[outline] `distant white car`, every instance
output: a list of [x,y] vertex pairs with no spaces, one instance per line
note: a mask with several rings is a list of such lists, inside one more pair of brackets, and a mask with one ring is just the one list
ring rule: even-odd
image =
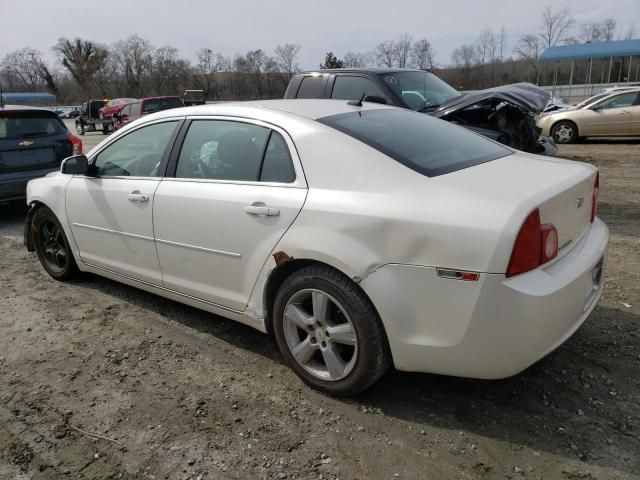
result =
[[569,339],[593,309],[602,290],[602,275],[609,230],[596,216],[599,182],[597,168],[576,162],[521,153],[447,122],[423,114],[381,105],[333,100],[285,100],[211,105],[165,111],[142,118],[113,135],[84,156],[68,157],[58,173],[28,183],[29,212],[24,239],[51,277],[68,280],[77,269],[102,275],[273,333],[285,361],[307,384],[331,394],[350,395],[369,387],[393,364],[397,369],[491,379],[515,375]]

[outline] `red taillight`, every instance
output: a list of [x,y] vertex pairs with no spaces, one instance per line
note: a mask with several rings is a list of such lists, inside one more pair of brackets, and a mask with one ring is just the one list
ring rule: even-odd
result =
[[558,236],[555,227],[551,224],[541,224],[539,209],[535,209],[526,218],[516,238],[510,261],[507,269],[506,276],[509,277],[532,270],[552,259],[556,257],[558,252]]
[[595,218],[597,212],[597,208],[599,193],[599,172],[597,172],[594,184],[594,186],[592,194],[592,201],[591,218],[591,222],[593,222]]
[[78,155],[83,153],[83,146],[82,141],[79,137],[72,133],[69,133],[68,139],[71,144],[72,148],[72,155]]

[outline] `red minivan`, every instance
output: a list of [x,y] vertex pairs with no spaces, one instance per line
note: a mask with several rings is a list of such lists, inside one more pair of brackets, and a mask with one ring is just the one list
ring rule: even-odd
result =
[[183,107],[184,105],[182,99],[176,96],[159,96],[157,97],[151,97],[140,99],[126,105],[113,115],[115,130],[119,129],[145,115],[168,109]]

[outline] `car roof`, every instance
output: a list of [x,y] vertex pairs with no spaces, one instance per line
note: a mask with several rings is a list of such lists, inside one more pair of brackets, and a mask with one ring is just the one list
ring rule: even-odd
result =
[[365,73],[377,75],[378,74],[382,74],[400,72],[423,72],[423,70],[406,68],[384,68],[369,67],[365,68],[346,68],[324,69],[313,70],[302,72],[302,74],[325,73]]
[[54,113],[52,109],[48,108],[44,108],[31,106],[19,105],[9,105],[5,104],[0,106],[0,112],[5,111],[46,111]]
[[347,100],[307,99],[283,99],[281,100],[266,100],[235,102],[226,102],[171,109],[155,113],[152,118],[174,117],[179,116],[232,115],[237,114],[251,118],[261,118],[269,110],[303,117],[313,120],[329,116],[353,112],[371,110],[393,109],[397,107],[374,103],[364,102],[362,107],[350,105]]

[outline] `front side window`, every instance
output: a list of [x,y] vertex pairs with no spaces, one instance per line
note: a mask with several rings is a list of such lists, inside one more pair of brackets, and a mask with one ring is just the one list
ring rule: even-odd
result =
[[425,114],[397,109],[386,109],[382,110],[368,110],[337,115],[321,118],[319,122],[334,128],[364,143],[412,169],[427,176],[437,176],[500,158],[512,154],[512,150],[463,128]]
[[615,96],[603,101],[597,105],[597,109],[603,109],[620,108],[629,107],[633,105],[635,101],[637,96],[637,92],[631,92]]
[[358,100],[365,94],[369,96],[376,96],[384,98],[386,97],[377,86],[371,81],[363,77],[353,76],[344,76],[336,76],[333,87],[331,98],[335,99],[350,100]]
[[140,102],[138,102],[131,104],[130,115],[130,116],[135,117],[141,116],[140,115]]
[[157,177],[161,175],[159,168],[165,152],[169,145],[178,121],[171,121],[151,125],[140,128],[120,138],[100,152],[96,159],[95,164],[98,168],[98,174],[102,176],[122,176]]
[[293,182],[295,176],[288,147],[280,134],[265,127],[240,122],[216,120],[195,120],[190,125],[179,156],[176,172],[176,178],[186,178],[237,181]]

